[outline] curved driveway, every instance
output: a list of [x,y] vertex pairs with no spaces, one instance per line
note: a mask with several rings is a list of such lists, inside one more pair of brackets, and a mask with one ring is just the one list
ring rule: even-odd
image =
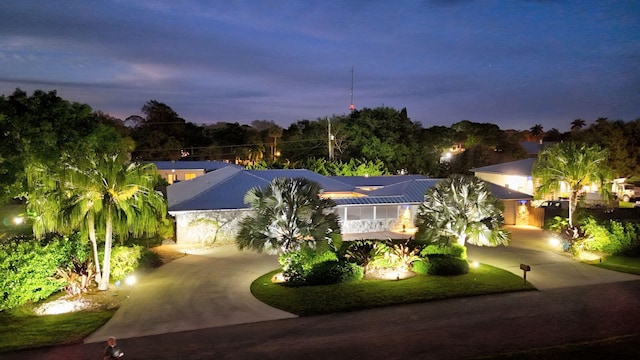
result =
[[273,308],[255,299],[250,292],[250,284],[258,277],[279,267],[277,257],[253,252],[240,252],[231,244],[188,255],[167,264],[140,279],[116,313],[105,325],[85,339],[85,343],[96,342],[104,342],[108,337],[127,338],[239,324],[297,317],[292,314]]
[[[85,339],[85,343],[102,342],[111,335],[122,339],[183,331],[296,317],[295,315],[272,308],[255,299],[250,293],[249,286],[255,278],[278,267],[277,257],[249,252],[239,252],[232,246],[223,246],[181,258],[163,266],[142,278],[116,313],[108,323]],[[509,227],[513,239],[510,246],[494,248],[469,246],[468,251],[469,259],[492,265],[522,275],[519,265],[524,262],[532,267],[526,278],[540,290],[640,279],[639,276],[618,273],[575,262],[549,247],[542,230],[531,227]]]
[[468,246],[468,254],[469,260],[492,265],[522,276],[523,272],[520,268],[520,264],[525,264],[531,266],[531,271],[527,273],[527,280],[540,290],[626,281],[640,279],[640,276],[611,271],[575,261],[558,249],[554,249],[549,243],[549,234],[538,228],[529,226],[510,226],[506,229],[512,234],[510,246],[489,247]]

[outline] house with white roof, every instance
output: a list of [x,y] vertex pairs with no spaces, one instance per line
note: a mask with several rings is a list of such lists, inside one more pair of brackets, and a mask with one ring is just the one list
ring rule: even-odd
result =
[[[240,220],[252,210],[244,202],[244,196],[250,188],[266,186],[273,179],[279,177],[295,178],[300,177],[317,182],[323,190],[322,196],[332,198],[336,204],[335,211],[340,220],[341,232],[345,240],[368,238],[407,238],[413,235],[416,214],[420,204],[424,199],[424,193],[442,179],[430,179],[421,175],[406,175],[363,177],[327,177],[305,169],[290,170],[247,170],[235,167],[224,167],[187,181],[175,183],[167,188],[169,214],[175,218],[177,244],[219,242],[230,242],[234,240],[237,233]],[[492,192],[506,204],[528,202],[533,198],[529,195],[498,186],[490,185]],[[516,205],[509,206],[510,214],[505,213],[505,220],[512,224],[517,222]]]

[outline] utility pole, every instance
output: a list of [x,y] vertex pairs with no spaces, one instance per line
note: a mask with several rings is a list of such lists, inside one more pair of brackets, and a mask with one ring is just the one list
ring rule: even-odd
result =
[[330,118],[327,117],[328,127],[328,150],[329,160],[333,160],[334,156],[333,151],[333,138],[334,138],[331,132],[331,122]]

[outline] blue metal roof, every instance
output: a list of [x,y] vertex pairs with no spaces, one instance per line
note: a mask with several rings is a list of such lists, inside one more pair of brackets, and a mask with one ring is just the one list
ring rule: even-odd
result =
[[[249,208],[244,202],[244,195],[253,187],[265,187],[272,179],[280,177],[287,177],[291,178],[300,177],[318,182],[326,192],[354,192],[354,187],[344,183],[308,170],[246,170],[233,167],[227,167],[207,173],[192,180],[172,184],[166,188],[169,202],[169,211],[178,211],[240,209]],[[366,197],[341,198],[333,199],[337,205],[409,204],[417,204],[423,202],[425,192],[443,179],[418,178],[411,179],[395,183],[366,193]],[[511,200],[533,199],[530,195],[521,193],[493,184],[489,184],[492,192],[498,199]]]

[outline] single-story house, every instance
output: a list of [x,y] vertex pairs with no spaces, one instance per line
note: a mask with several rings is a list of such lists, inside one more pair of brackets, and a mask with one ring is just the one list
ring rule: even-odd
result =
[[[336,177],[324,176],[308,170],[248,170],[228,166],[205,174],[188,181],[175,183],[167,188],[169,212],[176,220],[176,240],[178,244],[233,241],[238,230],[239,221],[252,210],[244,202],[244,196],[250,188],[265,186],[276,177],[302,177],[319,183],[323,190],[323,196],[332,198],[336,203],[335,211],[339,217],[343,238],[348,239],[368,238],[375,236],[386,238],[393,236],[400,237],[409,237],[415,229],[415,216],[426,191],[442,179],[430,179],[420,175],[405,175],[362,177]],[[508,224],[515,224],[525,219],[518,215],[518,204],[527,203],[533,198],[529,195],[491,184],[491,190],[505,205],[505,219]]]
[[526,194],[533,195],[535,190],[535,186],[532,174],[532,167],[537,158],[528,158],[526,159],[470,169],[476,177],[490,183],[505,187]]
[[176,182],[191,180],[206,173],[230,166],[240,169],[244,167],[241,166],[221,161],[157,161],[151,162],[157,166],[158,174],[166,180],[168,184],[172,184]]

